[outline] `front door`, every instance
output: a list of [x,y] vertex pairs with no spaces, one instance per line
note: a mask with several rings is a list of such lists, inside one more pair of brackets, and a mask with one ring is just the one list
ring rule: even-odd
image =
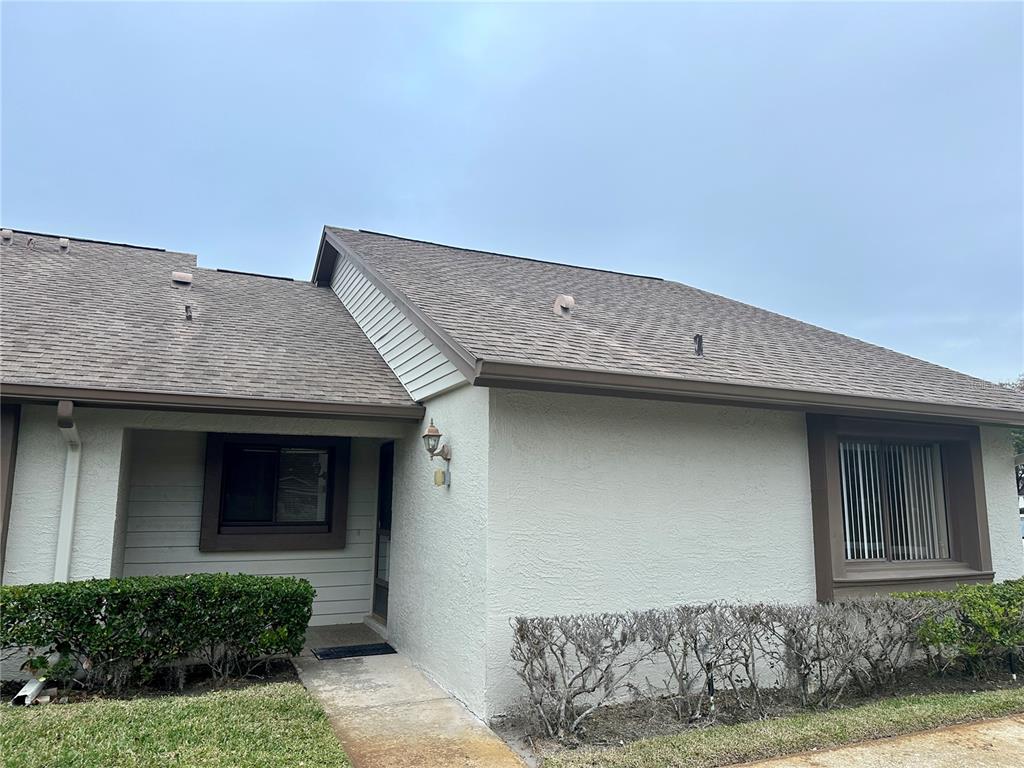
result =
[[379,470],[378,501],[373,594],[373,613],[386,624],[387,616],[392,509],[394,466],[394,442],[382,444],[379,454]]

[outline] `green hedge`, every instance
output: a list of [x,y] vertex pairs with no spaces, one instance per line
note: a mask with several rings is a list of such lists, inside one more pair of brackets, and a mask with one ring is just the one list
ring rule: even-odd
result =
[[[156,576],[0,587],[0,647],[33,649],[29,667],[40,676],[66,677],[78,669],[85,670],[86,685],[119,689],[129,682],[147,682],[159,670],[188,658],[204,662],[218,679],[247,672],[253,659],[280,653],[300,653],[315,591],[307,581],[290,577],[255,576],[239,574],[196,574],[184,576]],[[61,661],[52,663],[55,653]]]
[[958,660],[963,660],[971,670],[977,672],[988,666],[1009,662],[1017,672],[1024,671],[1020,667],[1024,657],[1024,579],[989,584],[963,585],[949,592],[920,592],[903,594],[899,597],[930,599],[936,601],[937,609],[920,627],[918,636],[934,665],[942,670]]

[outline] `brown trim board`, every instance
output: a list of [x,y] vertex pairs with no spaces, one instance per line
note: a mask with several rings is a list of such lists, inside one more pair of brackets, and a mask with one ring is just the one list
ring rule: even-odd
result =
[[478,374],[472,381],[473,385],[651,399],[697,401],[740,406],[748,405],[858,416],[910,420],[935,419],[970,424],[1024,425],[1024,411],[918,402],[708,381],[701,381],[551,366],[483,360],[478,364]]
[[[347,533],[349,479],[351,458],[351,438],[310,436],[208,433],[206,444],[204,483],[199,550],[203,552],[230,551],[271,551],[340,549],[345,548]],[[222,487],[225,446],[233,443],[327,448],[331,451],[329,489],[329,522],[323,526],[310,527],[290,526],[263,526],[250,528],[221,526]]]
[[311,282],[320,287],[330,286],[335,263],[337,258],[337,250],[331,247],[328,254],[325,249],[327,232],[325,227],[322,231],[312,274],[311,278]]
[[911,420],[939,420],[975,424],[979,423],[1024,426],[1024,412],[1007,409],[920,402],[741,384],[693,380],[508,361],[480,359],[460,344],[363,260],[358,253],[325,227],[314,270],[313,281],[320,285],[328,285],[339,254],[349,258],[368,280],[393,302],[414,324],[474,385],[663,400],[678,400],[802,410],[867,417],[897,418]]
[[[973,583],[992,580],[993,575],[979,431],[977,426],[906,423],[849,418],[810,413],[806,415],[817,599],[826,601],[886,590],[948,588],[958,583]],[[940,444],[949,532],[950,558],[943,560],[895,562],[886,560],[847,560],[845,556],[839,449],[840,437],[927,440]]]
[[[410,300],[378,274],[350,247],[345,244],[336,236],[325,229],[324,236],[326,243],[335,249],[337,255],[343,255],[351,261],[371,283],[396,305],[399,309],[459,370],[470,382],[476,377],[479,361],[477,357],[456,341],[445,331],[435,323]],[[318,255],[315,277],[325,270]],[[330,262],[332,272],[335,256]]]
[[398,420],[414,422],[422,421],[425,409],[419,405],[399,406],[347,403],[312,402],[155,392],[140,392],[59,386],[3,383],[2,394],[5,400],[50,402],[62,400],[71,400],[80,405],[171,410],[204,411],[223,413],[240,413],[268,415]]

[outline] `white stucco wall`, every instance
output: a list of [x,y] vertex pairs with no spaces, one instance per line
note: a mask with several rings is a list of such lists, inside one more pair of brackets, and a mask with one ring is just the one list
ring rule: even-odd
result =
[[[392,531],[388,624],[389,642],[480,715],[484,710],[485,634],[487,557],[488,390],[467,386],[438,396],[427,403],[427,419],[432,418],[453,450],[451,488],[433,486],[433,471],[444,466],[440,459],[430,460],[419,439],[397,442]],[[418,435],[424,431],[427,421],[419,427]]]
[[995,427],[982,427],[981,432],[982,459],[985,482],[985,495],[995,581],[1024,577],[1024,551],[1020,534],[1018,500],[1016,488],[1013,447],[1009,428]]
[[491,398],[490,488],[488,540],[486,717],[502,713],[521,693],[510,662],[510,618],[519,614],[544,615],[593,611],[614,611],[718,599],[809,602],[815,599],[811,512],[805,419],[801,413],[569,395],[493,390]]
[[[453,449],[451,489],[433,487],[432,473],[443,464],[429,459],[418,437],[426,426],[382,422],[77,408],[75,413],[83,443],[82,470],[71,569],[73,579],[121,574],[121,540],[125,541],[124,573],[177,572],[221,567],[221,560],[205,562],[190,538],[198,528],[170,530],[166,546],[133,504],[147,499],[118,495],[118,487],[170,484],[193,495],[172,501],[197,504],[198,434],[205,431],[338,435],[373,438],[352,462],[375,463],[376,438],[397,439],[388,631],[391,643],[483,717],[501,714],[520,695],[509,659],[511,617],[515,615],[617,610],[714,599],[812,601],[815,597],[806,437],[803,413],[475,388],[466,385],[429,400],[427,410]],[[52,580],[65,451],[56,423],[56,406],[25,406],[22,411],[4,583]],[[993,561],[997,580],[1024,574],[1008,429],[982,428],[982,446]],[[369,603],[366,591],[352,597],[347,587],[365,587],[372,551],[370,518],[375,507],[375,483],[352,488],[353,547],[364,547],[363,564],[353,571],[315,563],[301,566],[334,601],[363,600],[350,611],[319,610],[323,621],[360,614]],[[193,450],[182,464],[148,449],[135,430],[170,430]],[[246,571],[297,574],[290,552],[255,558],[241,555]],[[339,573],[353,573],[358,585],[337,581]],[[155,558],[138,554],[153,547]]]
[[[53,577],[67,447],[56,426],[56,406],[27,406],[22,409],[4,573],[4,583],[14,584],[51,581]],[[70,572],[71,579],[104,578],[111,576],[117,516],[119,480],[122,470],[124,432],[116,411],[76,410],[76,421],[82,445],[82,449]]]
[[[204,431],[326,435],[380,438],[413,438],[410,424],[361,420],[273,417],[78,407],[74,413],[82,443],[81,465],[70,573],[72,579],[103,578],[123,573],[119,542],[129,538],[128,521],[117,513],[128,509],[126,491],[130,452],[125,442],[130,430]],[[22,410],[3,583],[13,584],[52,581],[62,494],[66,449],[56,425],[56,405],[26,405]],[[365,489],[358,503],[369,509],[369,490]],[[374,474],[373,499],[376,493]]]

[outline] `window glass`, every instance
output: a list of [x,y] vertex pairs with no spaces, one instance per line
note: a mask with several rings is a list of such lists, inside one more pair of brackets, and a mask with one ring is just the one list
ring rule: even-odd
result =
[[293,447],[229,445],[225,448],[223,474],[223,501],[220,521],[226,525],[256,525],[326,523],[330,451],[326,449]]
[[280,454],[276,521],[286,523],[326,522],[327,517],[328,454],[327,450],[295,448],[282,448]]
[[949,549],[940,446],[936,444],[889,443],[843,440],[840,444],[841,487],[846,558],[850,560],[881,559],[900,561],[949,558]]
[[224,493],[222,511],[222,520],[227,523],[244,524],[272,522],[278,459],[277,448],[228,446],[224,455]]

